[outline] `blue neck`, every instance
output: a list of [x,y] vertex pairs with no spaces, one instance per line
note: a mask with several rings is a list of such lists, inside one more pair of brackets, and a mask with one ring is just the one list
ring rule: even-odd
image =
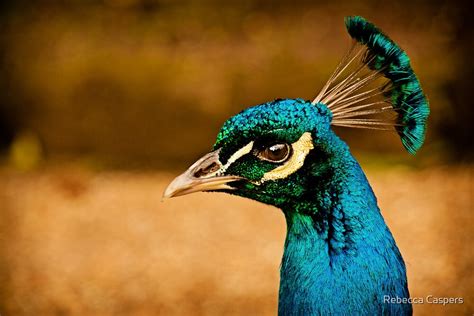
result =
[[411,315],[411,304],[396,304],[384,303],[384,296],[405,298],[409,297],[406,278],[405,265],[393,238],[381,215],[373,192],[366,178],[355,159],[347,152],[343,166],[339,165],[337,169],[345,171],[331,176],[326,185],[321,179],[315,179],[315,186],[306,199],[283,210],[287,221],[287,235],[281,269],[281,276],[279,300],[279,315]]

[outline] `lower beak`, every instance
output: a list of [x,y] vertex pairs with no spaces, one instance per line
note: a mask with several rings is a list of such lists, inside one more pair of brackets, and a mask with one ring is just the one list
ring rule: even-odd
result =
[[235,189],[227,184],[233,181],[241,180],[244,178],[237,176],[222,176],[223,166],[219,160],[219,149],[205,155],[197,161],[183,173],[174,179],[165,190],[162,198],[167,198],[184,195],[195,192],[216,190],[229,189]]

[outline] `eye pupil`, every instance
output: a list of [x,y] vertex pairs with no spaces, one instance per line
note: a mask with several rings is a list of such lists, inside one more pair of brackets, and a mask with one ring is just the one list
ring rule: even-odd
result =
[[288,144],[282,143],[278,143],[280,144],[274,144],[270,146],[265,148],[259,155],[262,159],[273,162],[279,162],[283,161],[288,157],[290,148]]
[[272,160],[279,160],[283,158],[286,155],[285,148],[283,145],[279,144],[278,145],[274,145],[269,148],[269,158],[272,158]]

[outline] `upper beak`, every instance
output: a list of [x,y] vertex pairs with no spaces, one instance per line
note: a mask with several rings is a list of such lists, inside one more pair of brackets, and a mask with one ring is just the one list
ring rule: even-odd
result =
[[168,186],[163,194],[163,198],[167,198],[184,195],[195,192],[225,189],[235,189],[232,187],[227,185],[227,183],[238,180],[242,180],[244,178],[237,176],[222,176],[223,166],[219,160],[219,149],[205,155],[197,161],[183,173],[174,179]]

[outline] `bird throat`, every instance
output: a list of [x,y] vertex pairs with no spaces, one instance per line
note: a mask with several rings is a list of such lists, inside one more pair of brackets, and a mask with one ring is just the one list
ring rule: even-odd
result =
[[345,168],[348,172],[331,183],[331,189],[320,187],[313,192],[311,200],[302,201],[292,209],[284,209],[287,225],[287,234],[281,268],[279,300],[279,315],[348,314],[384,314],[391,311],[402,315],[411,314],[411,304],[392,306],[383,303],[384,295],[403,297],[409,297],[406,280],[405,265],[393,238],[380,213],[375,197],[365,176],[354,158],[350,163],[351,168]]

